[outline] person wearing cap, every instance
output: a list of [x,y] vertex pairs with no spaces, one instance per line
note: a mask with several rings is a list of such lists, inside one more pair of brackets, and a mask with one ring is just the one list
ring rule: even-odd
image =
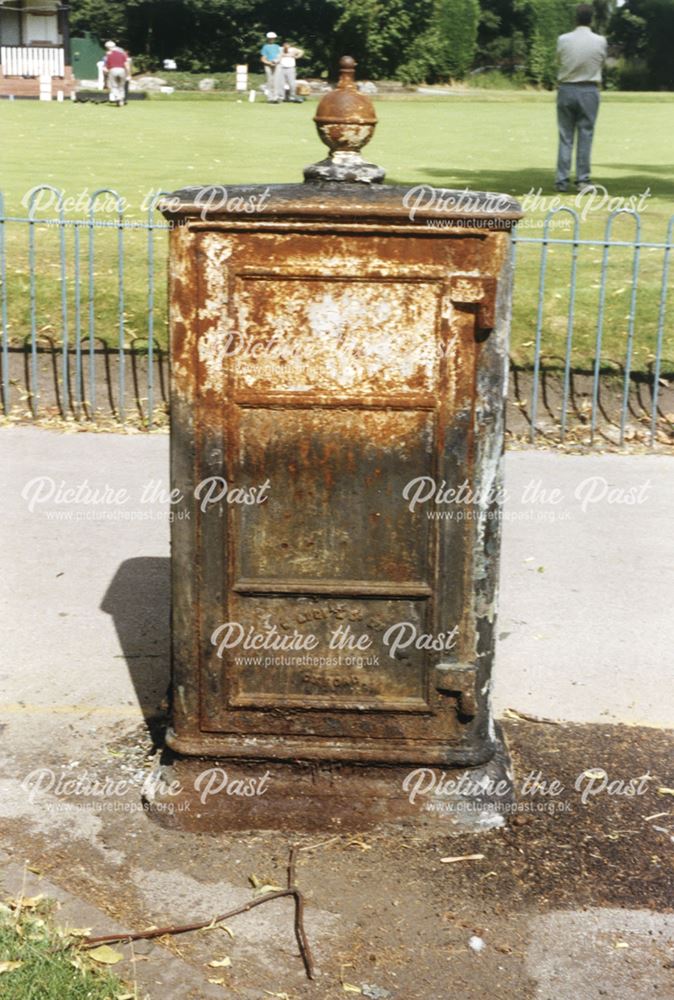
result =
[[131,63],[129,55],[113,41],[106,41],[105,46],[107,51],[104,61],[104,71],[107,77],[107,84],[109,91],[109,102],[122,107],[126,102],[126,86],[130,73]]
[[261,50],[261,60],[265,70],[267,83],[266,90],[268,103],[279,104],[283,98],[283,88],[280,63],[281,49],[277,42],[278,35],[271,30],[266,36],[267,41]]
[[557,112],[559,139],[557,167],[555,179],[555,190],[565,192],[569,181],[574,141],[576,137],[576,185],[580,192],[592,187],[590,171],[591,150],[594,128],[599,108],[602,70],[607,54],[607,39],[591,30],[593,7],[589,4],[581,4],[576,8],[576,30],[559,36],[557,43],[558,75]]

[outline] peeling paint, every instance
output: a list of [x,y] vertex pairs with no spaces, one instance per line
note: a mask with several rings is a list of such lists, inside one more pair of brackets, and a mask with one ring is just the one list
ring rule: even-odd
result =
[[[497,742],[489,705],[497,593],[499,526],[486,499],[477,502],[472,520],[432,520],[422,508],[412,514],[401,497],[406,483],[421,475],[470,484],[480,498],[499,485],[502,472],[503,406],[510,299],[508,231],[520,213],[516,204],[506,205],[499,229],[483,224],[488,212],[458,212],[446,228],[429,229],[422,216],[407,218],[403,188],[315,183],[274,189],[260,217],[217,209],[203,218],[196,206],[197,191],[186,192],[176,216],[182,225],[172,233],[171,296],[173,486],[189,497],[191,484],[218,475],[239,486],[271,480],[266,504],[202,511],[192,503],[187,521],[173,524],[175,725],[170,744],[181,753],[328,761],[473,765],[489,759]],[[225,620],[259,631],[271,619],[285,632],[307,627],[318,636],[318,655],[328,655],[330,631],[344,621],[371,636],[373,663],[241,665],[233,654],[219,659],[207,638]],[[422,632],[439,633],[459,625],[457,659],[421,647],[391,659],[382,645],[384,630],[395,621],[408,621]],[[244,203],[257,189],[231,189]]]

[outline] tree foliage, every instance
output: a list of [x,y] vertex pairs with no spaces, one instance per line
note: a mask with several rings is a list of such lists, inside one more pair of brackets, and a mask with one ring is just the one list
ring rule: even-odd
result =
[[628,0],[625,4],[616,10],[611,21],[611,34],[626,60],[641,68],[641,88],[674,90],[674,0]]
[[575,23],[576,0],[515,0],[516,7],[524,13],[527,20],[527,33],[531,39],[529,48],[527,67],[532,80],[546,86],[552,86],[556,79],[556,49],[558,36],[572,29]]
[[[241,60],[258,69],[260,48],[268,29],[304,48],[302,71],[309,75],[334,75],[340,55],[349,53],[359,62],[359,77],[395,77],[410,82],[462,79],[480,67],[496,68],[508,73],[525,73],[531,83],[553,87],[556,75],[555,55],[557,35],[572,28],[577,0],[284,0],[283,5],[276,0],[70,0],[72,34],[89,31],[103,41],[112,37],[130,50],[139,69],[160,69],[164,58],[176,59],[180,69],[207,72],[230,70]],[[674,0],[628,0],[618,8],[615,0],[593,0],[596,30],[608,35],[610,54],[618,59],[617,83],[652,88],[674,88]]]
[[440,76],[462,79],[473,66],[476,52],[480,7],[478,0],[436,0],[432,21],[432,27],[436,35],[438,48],[437,59],[437,71]]

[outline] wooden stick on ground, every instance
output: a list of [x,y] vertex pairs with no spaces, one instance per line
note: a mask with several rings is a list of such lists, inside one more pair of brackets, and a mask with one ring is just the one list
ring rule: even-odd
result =
[[87,948],[106,943],[125,943],[138,940],[158,938],[167,935],[175,935],[203,929],[222,922],[232,917],[249,911],[258,906],[275,899],[290,897],[294,898],[295,908],[294,930],[308,980],[314,979],[314,967],[313,958],[304,927],[304,897],[295,882],[295,867],[298,845],[293,845],[290,852],[288,867],[288,880],[286,889],[269,892],[263,895],[211,919],[184,925],[169,925],[138,932],[91,936],[82,939],[82,945]]

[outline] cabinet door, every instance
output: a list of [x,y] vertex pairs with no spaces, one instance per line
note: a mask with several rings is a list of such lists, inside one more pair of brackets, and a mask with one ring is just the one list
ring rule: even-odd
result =
[[[410,501],[421,492],[471,481],[475,370],[480,350],[470,274],[457,296],[457,250],[450,240],[351,233],[332,241],[310,233],[215,233],[200,233],[196,456],[195,481],[202,481],[196,509],[201,731],[221,735],[223,749],[247,746],[282,757],[306,754],[325,758],[446,760],[447,743],[463,746],[469,760],[482,713],[475,695],[475,627],[470,609],[472,525],[469,520],[435,516],[437,505]],[[479,258],[483,240],[464,237],[460,260]]]

